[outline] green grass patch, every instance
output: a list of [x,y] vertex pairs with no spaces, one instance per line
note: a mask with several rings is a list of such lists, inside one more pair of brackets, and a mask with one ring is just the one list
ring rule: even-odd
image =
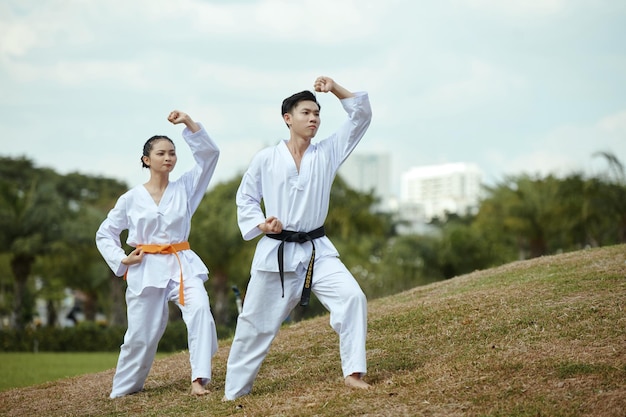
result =
[[[59,353],[42,352],[38,353],[19,353],[9,352],[0,354],[0,373],[2,377],[0,381],[0,391],[34,385],[74,376],[99,372],[116,367],[119,352],[93,352],[79,353],[75,352]],[[167,357],[168,353],[158,353],[157,359]]]
[[[619,368],[603,364],[592,364],[572,362],[567,362],[565,363],[561,363],[556,366],[557,374],[559,378],[564,379],[587,375],[596,374],[603,377],[608,377],[612,374],[619,374],[620,372]],[[623,368],[621,373],[623,374]]]

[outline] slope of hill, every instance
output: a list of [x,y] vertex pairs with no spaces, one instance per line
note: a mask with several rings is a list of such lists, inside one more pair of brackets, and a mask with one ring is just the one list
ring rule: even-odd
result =
[[369,370],[366,380],[373,385],[369,391],[351,390],[342,385],[337,338],[328,325],[327,316],[287,326],[279,333],[256,381],[252,394],[232,402],[222,403],[225,366],[231,341],[223,341],[214,360],[212,394],[202,398],[188,396],[189,374],[188,354],[183,352],[155,362],[144,391],[138,394],[115,400],[108,399],[113,370],[0,393],[0,413],[6,416],[180,416],[486,416],[625,416],[626,405],[626,244],[522,261],[436,283],[370,302],[369,310],[368,357]]

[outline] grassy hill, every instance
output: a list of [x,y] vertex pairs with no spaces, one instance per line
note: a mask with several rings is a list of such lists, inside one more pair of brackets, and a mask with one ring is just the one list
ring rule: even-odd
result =
[[222,403],[225,365],[231,341],[222,342],[215,358],[211,395],[201,398],[189,397],[189,368],[187,351],[156,361],[143,392],[116,400],[108,400],[113,370],[0,393],[0,415],[12,416],[314,416],[626,416],[626,244],[522,261],[413,289],[394,296],[372,301],[369,305],[368,360],[369,371],[366,380],[374,386],[368,391],[350,390],[343,385],[338,354],[338,339],[328,324],[327,316],[287,326],[279,333],[256,381],[252,394],[232,402]]

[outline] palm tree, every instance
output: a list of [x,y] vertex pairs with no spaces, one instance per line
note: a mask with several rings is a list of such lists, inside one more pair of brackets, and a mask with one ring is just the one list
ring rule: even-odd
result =
[[50,169],[36,169],[30,160],[24,158],[15,160],[8,158],[0,158],[0,215],[0,239],[2,251],[10,253],[10,265],[14,279],[13,327],[19,330],[24,328],[26,323],[32,319],[32,305],[29,305],[30,296],[27,285],[36,257],[49,252],[50,244],[56,240],[61,230],[61,224],[66,212],[66,205],[56,190],[55,183],[59,176]]

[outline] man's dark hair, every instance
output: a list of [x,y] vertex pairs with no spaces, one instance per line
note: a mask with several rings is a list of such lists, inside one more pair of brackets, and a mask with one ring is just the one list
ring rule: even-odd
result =
[[312,91],[304,90],[289,97],[283,100],[281,111],[281,116],[292,111],[294,107],[296,107],[299,102],[304,101],[311,101],[315,102],[318,106],[321,111],[321,107],[317,101],[315,94]]

